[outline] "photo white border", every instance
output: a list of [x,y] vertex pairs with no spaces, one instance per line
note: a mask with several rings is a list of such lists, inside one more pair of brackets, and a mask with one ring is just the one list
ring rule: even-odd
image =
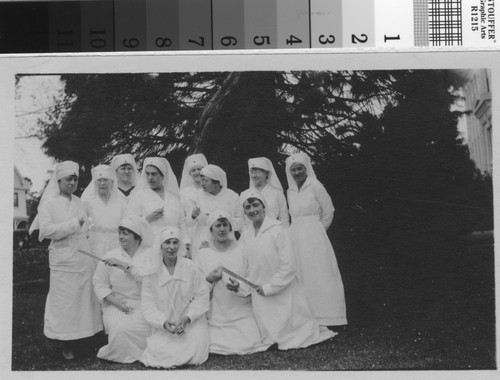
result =
[[[492,74],[493,144],[494,190],[500,188],[499,177],[495,171],[499,156],[500,136],[495,129],[499,125],[500,101],[500,55],[498,51],[489,50],[447,51],[417,50],[380,52],[376,49],[363,51],[344,49],[337,51],[319,49],[303,51],[295,50],[208,52],[139,53],[79,54],[9,55],[0,57],[0,147],[1,173],[4,180],[0,182],[0,210],[3,214],[0,219],[1,245],[5,258],[0,273],[0,299],[2,307],[0,311],[0,376],[4,379],[46,379],[63,379],[70,375],[72,379],[84,379],[90,375],[108,378],[133,379],[143,375],[150,379],[169,377],[180,378],[205,377],[223,379],[298,379],[363,379],[368,378],[399,379],[403,376],[408,379],[449,379],[466,378],[497,379],[499,374],[497,370],[465,371],[428,371],[424,370],[394,371],[337,371],[331,372],[271,371],[112,371],[75,371],[70,373],[63,371],[11,371],[12,315],[12,215],[14,136],[16,122],[14,112],[15,74],[105,73],[156,72],[235,71],[333,70],[453,69],[490,68]],[[498,303],[497,299],[496,317],[497,367],[499,363]],[[498,197],[495,195],[495,225],[499,225],[498,206]],[[495,246],[495,275],[499,270],[498,250]],[[499,241],[498,231],[495,231],[495,240]],[[499,288],[497,280],[496,295]]]

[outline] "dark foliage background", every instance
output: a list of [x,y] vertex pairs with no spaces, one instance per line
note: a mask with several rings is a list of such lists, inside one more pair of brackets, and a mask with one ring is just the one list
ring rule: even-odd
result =
[[334,234],[370,235],[377,239],[391,239],[421,232],[454,235],[493,228],[492,178],[482,176],[476,169],[457,131],[457,121],[461,113],[453,110],[463,78],[453,70],[401,70],[403,71],[266,72],[64,75],[66,98],[55,110],[50,122],[41,122],[39,133],[47,153],[58,160],[72,159],[83,165],[80,192],[90,180],[90,167],[110,161],[113,155],[131,151],[140,163],[146,156],[166,156],[179,177],[185,156],[197,152],[203,152],[210,162],[222,166],[228,175],[229,187],[239,192],[248,187],[247,159],[264,155],[273,161],[285,189],[284,161],[288,153],[299,150],[307,152],[312,158],[317,175],[333,198],[336,209]]

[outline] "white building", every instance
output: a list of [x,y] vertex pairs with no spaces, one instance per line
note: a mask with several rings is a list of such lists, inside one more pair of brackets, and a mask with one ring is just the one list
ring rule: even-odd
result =
[[27,182],[20,173],[18,169],[14,165],[14,214],[13,227],[14,231],[27,231],[29,227],[28,222],[29,218],[27,214],[26,195],[30,188]]
[[462,121],[465,125],[465,139],[469,148],[471,157],[480,171],[485,174],[492,174],[492,119],[491,96],[491,72],[487,69],[474,69],[472,70],[467,70],[466,77],[467,81],[463,89],[463,93],[465,100],[465,110],[469,111]]

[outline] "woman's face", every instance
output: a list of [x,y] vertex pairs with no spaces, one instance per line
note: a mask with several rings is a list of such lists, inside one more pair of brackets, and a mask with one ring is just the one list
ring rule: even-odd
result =
[[176,258],[180,243],[179,239],[175,238],[171,238],[164,241],[161,245],[162,254],[164,259],[172,260]]
[[111,188],[112,182],[110,179],[106,178],[99,178],[96,182],[99,193],[105,193],[109,192]]
[[119,242],[122,248],[127,251],[130,248],[135,244],[136,240],[132,232],[128,230],[123,229],[119,229],[118,234],[119,232]]
[[227,219],[223,218],[221,218],[216,221],[212,226],[212,234],[217,242],[224,242],[228,240],[229,238],[229,234],[231,230],[231,227]]
[[266,185],[268,181],[268,174],[265,170],[258,168],[252,168],[250,171],[250,176],[255,186],[259,187],[262,186]]
[[221,188],[219,183],[205,176],[201,176],[201,181],[202,187],[204,191],[214,195],[218,194]]
[[148,184],[152,190],[158,190],[162,188],[163,186],[163,176],[161,172],[154,166],[152,165],[148,165],[145,169],[146,176]]
[[303,164],[296,162],[290,166],[290,171],[293,178],[298,185],[300,185],[304,183],[307,177],[307,172],[306,168]]
[[258,222],[265,218],[265,210],[263,205],[260,200],[254,198],[251,202],[247,200],[243,203],[243,207],[245,215],[253,222]]
[[116,173],[119,182],[126,183],[132,183],[133,173],[134,170],[132,165],[128,164],[123,164],[117,168]]
[[199,165],[195,165],[190,169],[189,173],[195,183],[199,185],[201,184],[201,177],[200,173],[203,167]]
[[77,187],[78,183],[78,177],[75,175],[71,175],[62,178],[58,180],[59,188],[61,193],[67,196],[71,196],[73,194]]

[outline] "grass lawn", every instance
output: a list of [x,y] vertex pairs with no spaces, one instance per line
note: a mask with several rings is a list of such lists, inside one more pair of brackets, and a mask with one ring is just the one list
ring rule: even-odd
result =
[[[392,244],[356,240],[336,241],[334,245],[344,281],[348,311],[349,327],[332,340],[301,350],[267,352],[244,356],[231,356],[211,355],[206,363],[197,367],[185,367],[191,370],[349,370],[414,369],[437,370],[496,369],[494,269],[493,244],[468,245],[436,238],[432,239],[425,238],[420,241]],[[14,251],[13,325],[12,370],[145,370],[141,364],[122,365],[97,359],[94,355],[100,346],[105,344],[105,336],[99,336],[83,341],[81,346],[88,351],[88,356],[65,362],[61,357],[59,345],[43,336],[43,315],[45,299],[48,289],[47,252],[43,249]]]

